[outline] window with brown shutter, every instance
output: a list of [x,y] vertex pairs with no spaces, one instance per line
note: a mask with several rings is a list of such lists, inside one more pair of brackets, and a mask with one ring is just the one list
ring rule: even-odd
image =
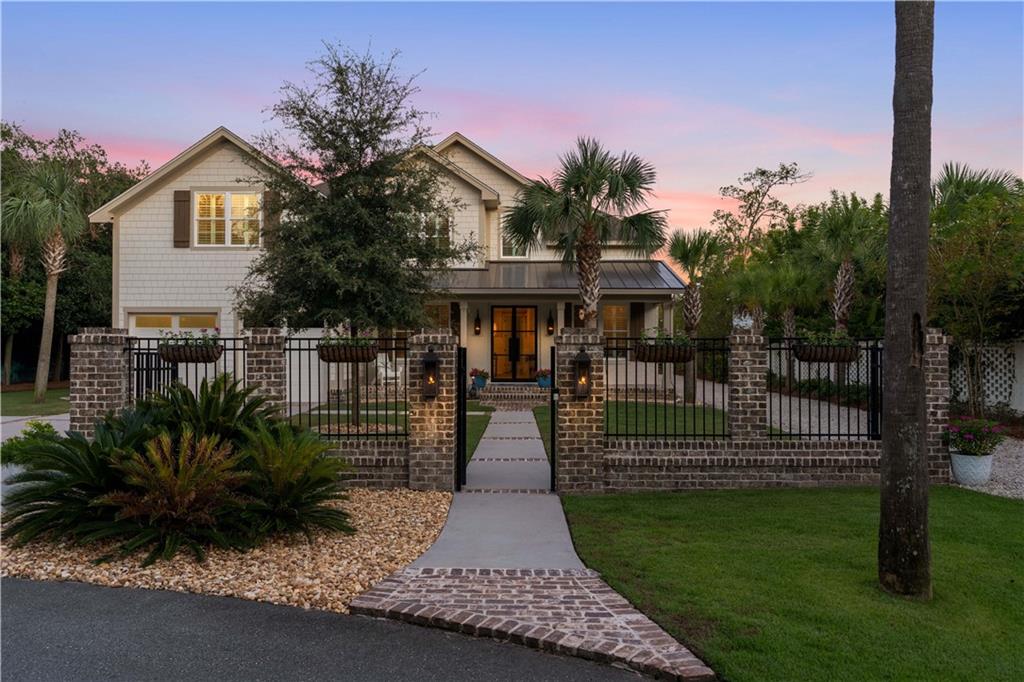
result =
[[173,242],[175,248],[187,248],[190,246],[191,224],[191,191],[187,190],[175,190],[174,195],[173,220]]

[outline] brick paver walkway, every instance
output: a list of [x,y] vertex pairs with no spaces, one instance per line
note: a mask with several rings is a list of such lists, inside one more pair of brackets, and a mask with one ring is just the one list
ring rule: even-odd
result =
[[574,551],[558,497],[535,494],[548,492],[550,470],[532,413],[523,411],[496,411],[467,470],[467,490],[455,496],[444,531],[434,545],[411,566],[392,575],[355,599],[350,606],[352,613],[389,618],[517,643],[558,653],[629,666],[640,671],[663,678],[687,680],[712,680],[714,672],[602,581],[596,571],[584,568]]

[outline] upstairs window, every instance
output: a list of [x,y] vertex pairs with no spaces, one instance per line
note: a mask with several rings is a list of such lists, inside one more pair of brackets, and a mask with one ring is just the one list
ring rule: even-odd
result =
[[509,235],[502,229],[501,252],[501,258],[525,258],[527,255],[527,251],[525,247],[518,247],[514,244]]
[[432,215],[424,216],[424,232],[426,237],[439,249],[449,249],[451,245],[451,223],[447,216]]
[[195,196],[195,244],[199,246],[258,246],[262,220],[259,194],[250,192],[197,192]]

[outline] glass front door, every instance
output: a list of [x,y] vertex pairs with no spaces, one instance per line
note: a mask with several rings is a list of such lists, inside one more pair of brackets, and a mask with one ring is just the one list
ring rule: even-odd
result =
[[492,310],[492,332],[491,336],[492,364],[491,374],[494,381],[534,381],[537,368],[537,331],[536,324],[537,308],[530,306],[494,306]]

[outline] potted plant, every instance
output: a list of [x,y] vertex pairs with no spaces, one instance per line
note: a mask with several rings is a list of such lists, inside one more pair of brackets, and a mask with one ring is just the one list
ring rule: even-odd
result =
[[472,378],[473,386],[479,390],[485,387],[489,378],[489,373],[485,370],[477,368],[472,368],[470,372],[470,377]]
[[536,379],[538,387],[547,389],[551,387],[552,382],[551,371],[550,369],[541,369],[536,372]]
[[190,331],[168,332],[162,333],[158,346],[158,355],[165,362],[173,364],[186,363],[210,363],[215,362],[221,357],[223,350],[219,336],[219,328],[215,328],[211,331],[204,327],[197,332]]
[[947,428],[947,433],[950,450],[952,472],[956,481],[962,485],[971,486],[981,485],[989,480],[992,467],[993,451],[1004,438],[1003,427],[996,422],[991,420],[962,416],[951,420]]
[[653,335],[649,335],[645,332],[644,337],[635,346],[636,359],[641,362],[660,362],[683,363],[691,361],[694,355],[694,348],[691,340],[686,334],[679,332],[670,335],[663,329],[659,327]]
[[802,339],[793,345],[793,353],[798,360],[805,362],[828,363],[848,363],[856,361],[860,355],[860,351],[855,340],[848,336],[845,331],[820,332],[805,332]]
[[322,337],[317,346],[318,355],[321,361],[329,363],[354,363],[371,362],[376,358],[379,351],[378,341],[370,331],[362,331],[352,336],[330,335]]

